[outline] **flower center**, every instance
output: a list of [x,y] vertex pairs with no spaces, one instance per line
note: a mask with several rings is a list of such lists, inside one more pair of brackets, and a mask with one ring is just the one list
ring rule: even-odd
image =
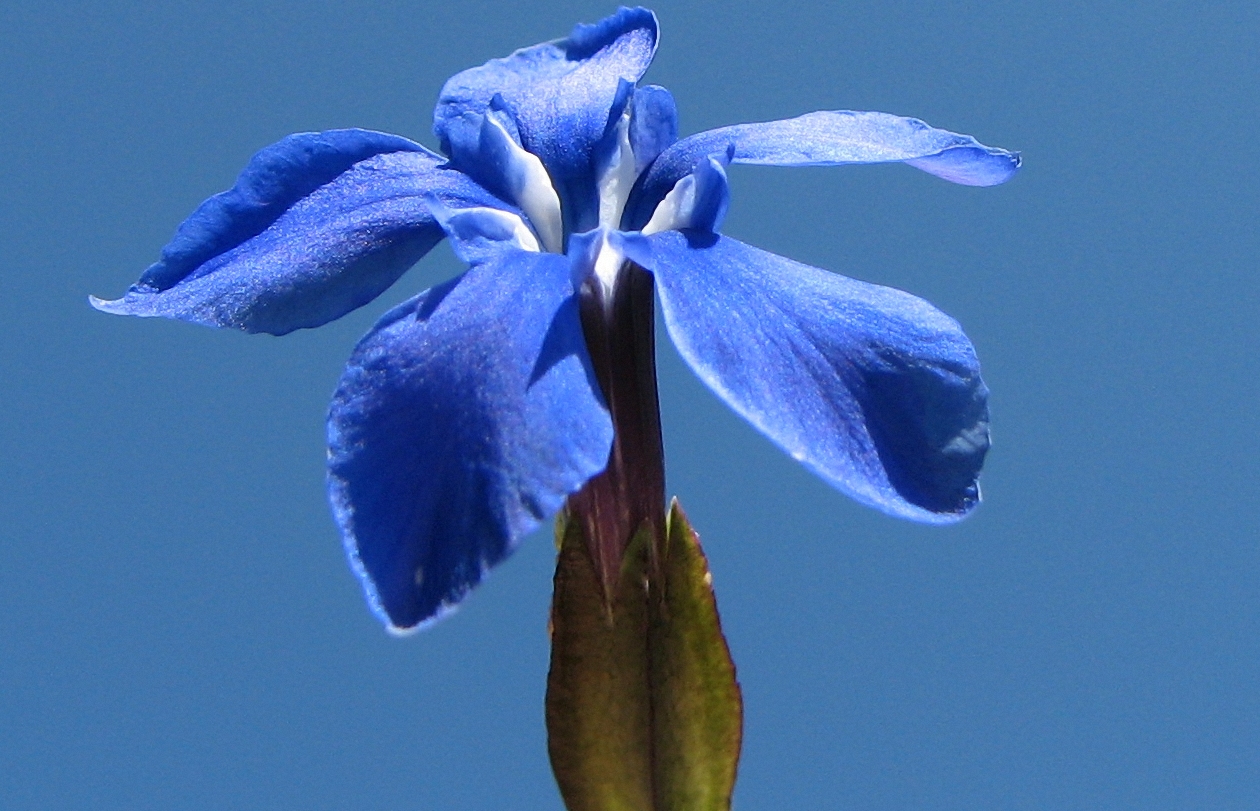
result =
[[[520,225],[490,223],[489,215],[479,211],[477,221],[509,233],[521,249],[565,253],[570,249],[560,194],[541,158],[524,148],[515,137],[516,125],[501,100],[493,101],[484,114],[477,149],[475,174],[502,196],[516,204],[524,216],[502,214]],[[598,208],[595,227],[604,233],[619,230],[629,196],[639,176],[659,151],[655,142],[647,143],[642,161],[634,149],[632,88],[627,82],[619,115],[593,149],[595,198]],[[726,212],[729,196],[724,166],[734,157],[730,148],[726,153],[699,158],[691,172],[679,179],[658,205],[641,231],[645,235],[687,228],[716,231]],[[626,257],[604,237],[582,250],[584,272],[597,280],[610,301]],[[573,220],[591,222],[587,217],[568,212]]]

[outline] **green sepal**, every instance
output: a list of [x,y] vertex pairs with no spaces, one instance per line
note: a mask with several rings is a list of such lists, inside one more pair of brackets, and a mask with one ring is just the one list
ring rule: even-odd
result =
[[710,572],[697,536],[675,498],[668,515],[666,544],[660,567],[664,599],[655,603],[651,618],[650,637],[656,795],[660,811],[726,811],[730,805],[742,739],[742,699],[730,653],[721,629]]
[[646,522],[628,546],[614,599],[606,601],[579,524],[563,514],[557,519],[558,558],[552,612],[552,652],[546,708],[552,766],[568,811],[728,811],[741,744],[742,702],[729,651],[721,631],[708,567],[697,537],[675,499],[666,522],[666,537],[658,540]]
[[580,522],[569,521],[563,512],[557,519],[558,558],[550,625],[552,649],[546,701],[549,756],[568,811],[652,811],[653,806],[651,713],[646,639],[648,624],[645,579],[648,533],[641,530],[627,550],[615,599],[606,603],[602,587],[583,538]]

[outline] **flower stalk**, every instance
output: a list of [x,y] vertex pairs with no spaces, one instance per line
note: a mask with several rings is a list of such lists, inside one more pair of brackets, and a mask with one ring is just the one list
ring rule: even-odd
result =
[[742,703],[732,660],[720,627],[709,572],[697,539],[676,501],[665,513],[664,466],[654,359],[654,289],[652,275],[631,262],[624,262],[609,287],[592,277],[579,291],[582,323],[595,374],[611,413],[615,432],[608,468],[571,497],[557,521],[558,558],[551,622],[553,644],[546,705],[552,767],[569,811],[723,811],[729,809],[742,735]]
[[648,564],[654,567],[665,532],[665,494],[664,461],[655,365],[654,310],[654,287],[652,275],[628,260],[620,266],[610,290],[592,275],[579,291],[582,326],[595,375],[610,412],[615,433],[607,469],[587,482],[566,504],[571,520],[579,524],[608,602],[616,586],[627,548],[634,534],[642,528],[648,533]]

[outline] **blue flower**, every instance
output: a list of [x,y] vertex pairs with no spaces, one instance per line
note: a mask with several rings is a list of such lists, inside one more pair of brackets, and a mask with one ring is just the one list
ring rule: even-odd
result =
[[649,10],[624,8],[596,25],[579,25],[567,39],[527,48],[456,75],[444,85],[433,127],[444,156],[400,136],[354,129],[292,135],[256,154],[232,188],[203,202],[122,299],[91,303],[107,313],[171,318],[276,335],[324,324],[376,298],[446,235],[469,270],[389,311],[357,345],[333,398],[328,421],[330,499],[348,554],[373,609],[394,632],[414,629],[443,615],[527,534],[608,465],[615,431],[584,337],[578,292],[594,287],[610,292],[628,261],[651,272],[669,333],[684,359],[714,392],[785,451],[849,496],[896,516],[936,523],[958,520],[978,502],[977,476],[988,445],[986,393],[972,346],[956,322],[916,297],[793,262],[718,233],[728,201],[728,164],[799,165],[902,162],[956,183],[984,186],[1007,181],[1019,166],[1018,156],[912,119],[874,112],[821,111],[788,120],[730,126],[678,139],[674,100],[661,86],[636,86],[656,51],[657,21]]

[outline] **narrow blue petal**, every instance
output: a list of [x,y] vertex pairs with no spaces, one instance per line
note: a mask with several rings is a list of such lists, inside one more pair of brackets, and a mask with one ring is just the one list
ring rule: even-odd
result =
[[606,466],[612,442],[612,426],[587,355],[567,257],[506,248],[460,277],[430,290],[388,313],[357,346],[333,398],[328,422],[330,499],[353,567],[361,578],[371,606],[392,631],[401,632],[432,622],[454,607],[527,533],[558,510],[566,497]]
[[730,161],[729,149],[727,154],[702,158],[690,174],[684,176],[666,196],[642,231],[646,235],[668,230],[690,229],[715,232],[719,229],[729,207],[730,193],[725,167]]
[[909,165],[954,183],[965,185],[987,187],[1001,184],[1012,178],[1022,164],[1019,154],[977,144],[973,146],[961,146],[951,147],[937,154],[904,161]]
[[443,159],[400,137],[356,130],[292,136],[258,153],[232,189],[207,200],[179,229],[161,257],[119,301],[92,300],[98,309],[117,314],[168,317],[209,325],[282,335],[298,328],[319,326],[373,300],[442,238],[442,230],[429,211],[423,196],[430,193],[453,207],[482,206],[510,208],[458,171],[440,167]]
[[933,524],[961,519],[980,501],[977,477],[989,445],[987,395],[972,346],[956,322],[909,293],[861,282],[806,266],[712,233],[667,231],[647,238],[666,325],[679,351],[704,382],[728,404],[782,448],[834,486],[858,500],[893,515]]
[[637,89],[633,97],[629,137],[636,161],[636,174],[641,174],[647,166],[676,141],[678,125],[676,105],[671,93],[664,88],[656,85],[647,85]]
[[689,136],[665,150],[640,180],[627,206],[627,226],[636,227],[647,221],[659,200],[692,168],[700,157],[734,147],[733,161],[737,163],[794,166],[902,162],[956,183],[978,186],[996,185],[1010,179],[1020,166],[1019,154],[982,145],[971,137],[931,127],[920,120],[875,112],[821,111],[790,119],[725,127]]
[[[595,175],[597,179],[611,163],[615,162],[621,147],[621,136],[623,128],[618,126],[632,102],[636,89],[633,83],[624,79],[619,82],[616,94],[610,107],[602,135],[598,141],[591,147],[591,164],[596,170]],[[628,137],[628,129],[624,134]]]
[[483,115],[497,93],[517,125],[522,147],[541,158],[567,207],[589,209],[594,198],[594,181],[591,164],[592,150],[604,135],[621,81],[636,83],[654,56],[658,29],[655,16],[645,8],[624,8],[594,25],[578,25],[567,39],[537,45],[454,75],[444,86],[434,113],[434,132],[455,165],[475,172],[464,164],[475,159]]

